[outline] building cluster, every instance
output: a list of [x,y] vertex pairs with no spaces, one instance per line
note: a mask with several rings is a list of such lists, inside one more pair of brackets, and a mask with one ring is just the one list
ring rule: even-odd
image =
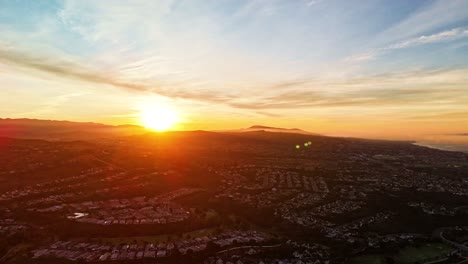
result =
[[257,173],[256,180],[261,181],[262,188],[271,188],[275,187],[280,188],[294,188],[299,189],[310,190],[314,192],[318,192],[319,188],[316,182],[313,178],[303,175],[299,175],[297,172],[280,170],[268,168],[261,168]]
[[356,239],[362,237],[359,233],[360,229],[369,225],[379,223],[384,221],[395,215],[395,213],[387,211],[385,212],[381,212],[374,215],[361,218],[355,220],[345,224],[329,227],[325,227],[321,230],[325,235],[326,237],[333,238],[340,240],[345,240],[351,243],[353,243]]
[[[117,171],[110,167],[90,169],[77,176],[73,176],[46,182],[32,186],[27,186],[23,189],[19,189],[8,192],[0,196],[0,203],[2,200],[2,196],[4,201],[8,201],[17,198],[32,196],[33,198],[22,200],[21,203],[28,208],[29,211],[46,212],[53,212],[61,210],[66,207],[68,201],[82,200],[92,196],[118,192],[123,189],[128,190],[129,186],[123,186],[115,183],[119,180],[131,180],[126,172]],[[96,188],[91,192],[87,191],[82,188],[96,181],[106,183],[100,188]]]
[[0,224],[0,234],[3,235],[11,235],[17,233],[21,231],[24,231],[28,229],[28,226],[20,224],[6,225],[4,225]]
[[296,224],[309,229],[318,229],[320,230],[325,228],[334,226],[334,223],[331,222],[314,216],[305,211],[301,211],[303,212],[291,212],[288,214],[282,214],[281,217],[285,220],[289,221],[291,223]]
[[303,208],[309,208],[313,207],[322,202],[327,195],[325,192],[313,193],[304,192],[300,192],[290,198],[280,202],[280,206],[276,210],[276,214],[285,216],[289,214],[295,210],[299,210]]
[[[329,263],[330,255],[325,246],[317,244],[300,243],[289,240],[284,243],[267,246],[246,246],[233,248],[219,252],[214,256],[209,257],[202,263],[207,264],[280,264],[278,263],[287,264],[307,264],[311,263],[318,264],[325,264]],[[290,253],[283,253],[283,258],[277,258],[271,257],[272,253],[279,250]]]
[[35,209],[39,212],[54,212],[64,210],[70,214],[66,218],[82,223],[108,225],[121,224],[119,225],[140,224],[164,224],[184,221],[191,215],[190,211],[183,208],[172,200],[172,199],[199,191],[201,189],[189,188],[183,188],[175,191],[162,194],[154,197],[148,198],[144,196],[136,197],[129,199],[114,199],[99,201],[90,201],[79,203],[61,204],[41,209]]
[[[38,263],[52,259],[91,262],[146,260],[150,263],[181,255],[188,258],[193,254],[211,264],[290,263],[327,263],[331,258],[326,251],[339,255],[383,248],[389,244],[410,242],[420,238],[429,241],[429,234],[422,238],[421,234],[391,233],[419,230],[418,223],[428,214],[445,216],[436,218],[443,224],[463,221],[463,210],[468,210],[463,204],[463,196],[468,196],[468,179],[462,177],[465,171],[453,169],[468,164],[468,158],[462,159],[451,154],[417,149],[409,151],[400,145],[386,149],[370,143],[357,147],[352,144],[339,143],[327,145],[326,151],[310,152],[312,148],[291,149],[291,153],[271,152],[277,145],[258,151],[249,144],[226,146],[226,152],[238,148],[264,154],[250,160],[256,165],[249,165],[235,159],[219,160],[206,157],[196,169],[184,168],[179,171],[180,163],[164,163],[165,172],[155,168],[155,162],[138,148],[127,157],[137,157],[139,166],[134,167],[124,159],[114,159],[115,165],[105,162],[114,153],[111,146],[101,159],[90,157],[93,162],[84,169],[73,167],[67,175],[45,171],[48,176],[40,183],[35,179],[20,189],[14,183],[9,191],[0,194],[0,205],[6,205],[5,210],[0,210],[0,237],[22,232],[33,237],[38,233],[43,244],[30,254]],[[275,237],[254,231],[228,231],[221,233],[200,235],[195,231],[203,227],[207,230],[224,230],[228,228],[254,228],[266,223],[272,224],[271,232],[281,231]],[[160,179],[167,180],[167,187],[179,189],[156,195],[152,186],[162,187]],[[421,200],[431,195],[430,202],[449,194],[461,196],[451,202],[446,199],[434,204]],[[50,239],[69,238],[82,231],[87,240],[80,239],[56,242],[50,245]],[[397,222],[398,205],[404,207],[405,218],[416,221]],[[321,241],[330,248],[290,241]],[[45,168],[50,161],[35,160],[33,168]],[[117,244],[113,241],[122,236],[128,236],[125,243]],[[21,168],[16,171],[0,171],[14,175],[19,172]],[[150,242],[136,242],[145,236]],[[30,158],[25,150],[14,155],[23,154]],[[27,224],[13,218],[27,219]],[[176,235],[190,231],[186,237]],[[282,255],[268,254],[280,250]],[[41,242],[31,239],[28,243],[33,244]],[[58,157],[51,148],[52,158]],[[193,188],[188,186],[201,186],[206,189]],[[431,223],[425,223],[432,233]],[[147,237],[154,234],[162,236]]]
[[[216,197],[229,199],[241,204],[246,204],[258,208],[280,207],[285,209],[285,213],[290,209],[313,204],[322,199],[329,192],[328,187],[324,180],[320,177],[315,177],[302,175],[297,172],[286,167],[268,166],[245,166],[241,167],[239,166],[224,173],[220,173],[223,177],[222,184]],[[252,180],[244,175],[253,172],[254,176]]]
[[203,262],[205,264],[328,264],[330,261],[323,261],[319,259],[313,260],[303,260],[300,258],[293,257],[286,259],[268,258],[264,258],[244,256],[239,256],[235,256],[223,257],[212,257],[208,259]]
[[95,167],[97,168],[88,169],[81,172],[80,174],[72,176],[64,177],[32,185],[26,186],[6,192],[0,195],[0,202],[4,201],[8,201],[25,197],[32,196],[37,196],[46,194],[50,193],[54,193],[63,192],[63,190],[76,188],[84,186],[86,183],[82,182],[83,179],[90,177],[95,176],[99,174],[110,170],[109,168]]
[[83,204],[79,205],[73,204],[69,206],[74,208],[78,212],[88,212],[85,214],[75,214],[69,217],[69,219],[73,219],[78,222],[84,223],[105,225],[120,224],[163,224],[183,221],[190,217],[190,212],[173,202],[169,201],[155,201],[151,199],[145,202],[144,198],[136,197],[138,198],[130,199],[110,200],[106,207],[95,202],[91,202],[85,205]]
[[424,213],[434,215],[454,216],[457,212],[457,208],[450,208],[446,206],[442,205],[437,205],[428,203],[420,202],[410,202],[407,204],[411,207],[420,208]]
[[411,233],[399,233],[395,234],[390,234],[368,238],[368,245],[376,247],[381,246],[381,244],[390,243],[395,243],[397,244],[405,242],[409,242],[411,243],[418,239],[427,239],[427,237],[421,234]]
[[[439,193],[449,193],[461,196],[468,196],[468,181],[462,177],[440,177],[440,175],[428,172],[424,169],[437,164],[442,168],[451,168],[463,166],[459,158],[451,160],[450,155],[455,155],[454,153],[440,152],[440,153],[432,151],[428,154],[423,152],[421,154],[424,159],[416,159],[414,155],[410,155],[407,153],[388,155],[378,154],[374,155],[354,154],[337,166],[335,174],[338,180],[352,183],[359,182],[367,187],[375,190],[388,191],[401,191],[407,189],[412,189],[418,192]],[[360,193],[355,194],[360,196]]]
[[310,211],[310,214],[320,216],[326,216],[332,214],[336,214],[336,215],[345,213],[357,210],[361,208],[366,203],[363,201],[341,200],[338,200],[331,203],[326,204],[318,207],[316,207]]
[[7,175],[28,174],[36,171],[48,169],[63,165],[76,165],[80,161],[74,158],[64,159],[62,157],[69,155],[72,151],[64,145],[58,144],[53,145],[43,142],[36,141],[38,142],[15,142],[17,143],[2,146],[2,152],[0,155],[0,176]]
[[200,252],[207,250],[208,244],[212,243],[221,249],[226,247],[253,244],[258,244],[269,240],[269,236],[265,234],[254,231],[235,231],[227,231],[217,235],[213,235],[189,239],[183,239],[169,242],[151,243],[133,243],[116,245],[95,243],[74,241],[58,241],[47,247],[36,249],[31,252],[33,258],[61,258],[73,261],[84,261],[88,262],[97,261],[119,261],[143,259],[152,259],[169,257],[175,255],[181,255]]
[[29,226],[23,223],[20,223],[13,219],[12,219],[6,218],[8,219],[0,219],[0,235],[3,236],[7,236],[15,234],[19,232],[25,231],[29,229]]
[[400,191],[406,189],[413,189],[418,192],[439,193],[449,193],[460,196],[468,196],[468,181],[459,178],[455,179],[447,177],[443,178],[431,174],[411,172],[406,172],[406,174],[401,173],[397,174],[388,175],[388,177],[380,177],[371,185],[375,187],[387,191]]

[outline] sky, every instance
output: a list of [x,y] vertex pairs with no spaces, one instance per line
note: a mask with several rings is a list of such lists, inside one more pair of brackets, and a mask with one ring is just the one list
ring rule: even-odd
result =
[[195,1],[166,0],[152,1],[87,0],[43,1],[0,0],[0,118],[31,118],[98,122],[112,124],[139,124],[139,112],[144,105],[168,105],[177,111],[180,121],[174,129],[187,130],[201,129],[216,130],[239,128],[257,124],[302,129],[322,134],[395,139],[414,139],[468,132],[468,0],[341,0],[217,0]]

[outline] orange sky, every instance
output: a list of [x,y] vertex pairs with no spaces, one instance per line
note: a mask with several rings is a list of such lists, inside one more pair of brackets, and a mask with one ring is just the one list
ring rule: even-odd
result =
[[359,6],[347,1],[229,1],[194,3],[171,0],[143,2],[137,5],[118,0],[111,5],[96,1],[68,1],[4,2],[0,3],[0,80],[2,92],[0,99],[0,117],[50,119],[99,122],[111,124],[141,124],[142,107],[166,105],[178,113],[179,119],[173,129],[188,130],[198,129],[211,130],[235,129],[258,124],[278,127],[297,128],[329,135],[398,139],[431,139],[451,134],[468,133],[468,23],[468,1],[411,1],[367,2]]

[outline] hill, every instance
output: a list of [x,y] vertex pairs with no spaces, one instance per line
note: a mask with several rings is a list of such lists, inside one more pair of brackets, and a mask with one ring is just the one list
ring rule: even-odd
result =
[[267,132],[284,133],[302,134],[307,135],[319,135],[321,134],[314,133],[300,129],[296,128],[284,128],[267,126],[259,125],[254,125],[247,128],[237,129],[239,130],[234,130],[222,131],[225,132],[248,132],[263,131]]
[[104,138],[110,136],[124,136],[147,133],[148,131],[144,128],[139,126],[131,125],[114,126],[88,122],[76,122],[49,120],[27,119],[0,119],[0,137],[21,138],[55,140],[83,140]]
[[[35,139],[56,140],[85,140],[105,138],[111,136],[123,136],[140,135],[151,132],[143,127],[135,125],[122,125],[116,126],[90,122],[78,122],[50,120],[28,119],[0,119],[0,137]],[[265,132],[284,133],[308,135],[320,135],[296,128],[291,129],[258,125],[253,126],[246,128],[234,130],[216,131],[217,132],[235,133],[244,132]],[[197,131],[200,132],[207,132],[205,131]]]

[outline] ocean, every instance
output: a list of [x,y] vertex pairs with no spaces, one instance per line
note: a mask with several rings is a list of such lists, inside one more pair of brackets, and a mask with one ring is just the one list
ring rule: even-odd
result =
[[416,145],[423,146],[437,149],[451,151],[456,151],[468,153],[468,136],[464,135],[457,136],[455,135],[451,135],[449,136],[437,136],[436,138],[432,138],[427,140],[418,141],[414,144]]

